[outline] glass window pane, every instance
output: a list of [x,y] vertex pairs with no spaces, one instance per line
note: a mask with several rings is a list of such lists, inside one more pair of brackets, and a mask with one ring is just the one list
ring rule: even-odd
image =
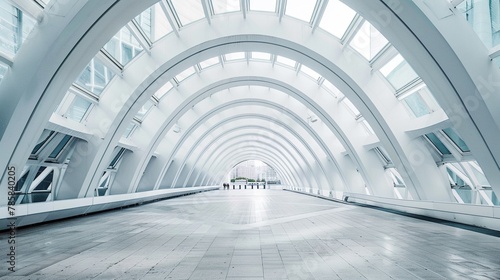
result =
[[140,26],[146,36],[152,41],[153,41],[153,28],[152,15],[154,6],[151,7],[147,9],[137,16],[135,18],[136,23]]
[[206,68],[220,63],[219,58],[220,57],[214,57],[209,59],[208,59],[199,63],[201,69],[205,69]]
[[168,82],[158,90],[154,95],[159,101],[167,92],[173,88],[173,86],[171,82]]
[[319,27],[325,30],[340,39],[342,38],[355,16],[356,12],[340,1],[338,0],[329,0],[328,4],[320,22]]
[[328,80],[324,80],[324,82],[322,84],[323,87],[335,97],[337,98],[338,97],[341,95],[340,91],[329,81]]
[[152,8],[153,20],[152,25],[153,23],[153,28],[151,41],[154,42],[168,34],[173,30],[172,27],[168,21],[168,20],[159,3],[156,3]]
[[418,76],[411,67],[402,57],[403,56],[398,55],[381,69],[381,72],[387,79],[396,90],[397,91],[419,78]]
[[251,56],[253,59],[264,60],[270,60],[271,58],[271,54],[269,53],[257,52],[253,52],[252,51]]
[[261,11],[272,12],[276,12],[276,0],[250,0],[250,10]]
[[350,42],[350,46],[354,48],[358,52],[363,55],[366,59],[370,61],[386,46],[388,42],[386,38],[374,27],[366,20],[363,25]]
[[452,128],[445,128],[447,129],[443,129],[443,131],[455,144],[462,152],[470,152],[470,150],[466,144],[458,135]]
[[245,53],[243,52],[234,52],[236,53],[232,53],[226,54],[224,56],[226,61],[236,60],[245,59]]
[[296,67],[296,61],[293,60],[285,57],[279,56],[277,56],[276,61],[277,63],[294,68]]
[[97,59],[92,59],[82,72],[79,77],[75,82],[75,84],[99,96],[115,75]]
[[359,110],[354,106],[354,105],[351,101],[346,98],[345,99],[344,97],[343,102],[354,115],[355,116],[361,115],[360,114]]
[[141,108],[138,112],[135,117],[136,118],[142,121],[153,106],[155,104],[150,100],[148,100]]
[[312,14],[316,5],[317,1],[318,0],[287,0],[287,6],[286,4],[285,14],[289,16],[297,18],[304,21],[309,22],[311,21]]
[[31,153],[32,155],[36,155],[42,147],[51,137],[54,133],[54,131],[53,131],[45,129],[44,130],[37,143]]
[[413,113],[417,118],[431,113],[431,111],[420,95],[420,93],[419,92],[415,92],[404,99],[405,104],[406,103]]
[[81,122],[84,118],[86,114],[92,103],[81,97],[77,96],[76,96],[73,102],[73,103],[65,114],[67,118],[78,122]]
[[300,71],[316,80],[318,80],[321,76],[315,71],[304,65],[302,65],[300,69]]
[[200,0],[171,0],[174,7],[176,13],[180,21],[182,26],[186,25],[197,20],[204,18],[205,16],[202,5]]
[[58,156],[62,151],[70,140],[71,140],[72,136],[68,135],[65,135],[58,145],[56,147],[49,156],[49,158],[54,159],[58,157]]
[[123,137],[127,138],[131,136],[131,135],[135,129],[137,125],[136,124],[135,122],[131,122],[127,127],[123,135]]
[[186,79],[187,78],[195,73],[195,71],[194,67],[190,67],[188,68],[182,72],[178,74],[175,78],[179,83]]
[[123,27],[115,36],[109,40],[104,47],[105,50],[118,61],[124,66],[136,56],[142,52],[142,47],[139,43],[133,36],[126,27]]
[[450,155],[451,153],[438,137],[433,133],[430,133],[425,135],[427,138],[441,154],[446,155]]
[[240,10],[240,0],[212,0],[213,7],[215,15],[216,14],[238,11]]
[[28,15],[9,3],[8,1],[0,1],[0,50],[10,55],[15,55],[37,22]]

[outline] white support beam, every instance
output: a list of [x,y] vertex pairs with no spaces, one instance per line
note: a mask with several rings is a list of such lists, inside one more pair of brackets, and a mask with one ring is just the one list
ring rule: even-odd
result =
[[284,15],[287,3],[287,0],[281,0],[279,1],[278,2],[278,10],[279,22],[281,22],[283,15]]
[[493,47],[489,50],[489,55],[490,59],[495,59],[495,58],[500,56],[500,45],[497,45]]
[[150,49],[152,44],[148,38],[146,37],[144,33],[133,19],[131,22],[127,23],[126,27],[130,32],[133,36],[139,43],[145,51],[149,54],[151,54],[151,53]]
[[116,59],[108,53],[105,49],[101,49],[96,55],[95,58],[96,58],[105,66],[111,71],[115,74],[121,77],[123,77],[123,72],[122,74],[123,68],[124,66]]
[[247,14],[249,6],[248,0],[240,0],[240,4],[244,19],[246,19]]
[[165,15],[168,21],[171,26],[173,31],[176,35],[178,38],[179,36],[179,28],[176,23],[174,19],[174,16],[169,8],[167,3],[166,0],[161,0],[159,3],[161,8]]
[[211,25],[211,19],[212,15],[211,10],[209,5],[211,5],[206,1],[208,0],[201,0],[201,2],[205,16],[207,20],[209,25]]
[[350,41],[352,40],[359,30],[365,21],[359,14],[358,15],[357,13],[348,29],[343,36],[342,40],[343,48],[344,48],[349,45]]
[[312,27],[312,33],[314,33],[314,32],[319,25],[326,9],[328,4],[329,0],[323,0],[319,2],[319,6],[314,15],[312,19],[311,25]]

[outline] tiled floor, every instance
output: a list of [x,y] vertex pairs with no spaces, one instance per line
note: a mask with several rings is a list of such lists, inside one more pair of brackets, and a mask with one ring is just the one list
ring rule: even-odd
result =
[[[2,279],[330,279],[500,279],[500,238],[437,223],[420,220],[373,209],[341,204],[308,196],[277,190],[220,190],[114,211],[32,227],[20,230],[17,242],[18,271],[9,275],[2,260]],[[2,235],[1,244],[5,251],[6,238]]]

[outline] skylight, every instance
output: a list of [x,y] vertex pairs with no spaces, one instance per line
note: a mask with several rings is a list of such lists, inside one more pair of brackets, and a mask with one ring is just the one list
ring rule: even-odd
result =
[[241,11],[240,5],[240,1],[238,0],[212,0],[213,10],[214,10],[214,14],[219,14],[229,12]]
[[190,23],[200,19],[204,18],[205,16],[202,5],[200,0],[171,0],[172,3],[175,9],[175,13],[180,21],[181,26],[184,26]]
[[261,11],[272,12],[276,12],[276,0],[250,0],[250,10]]
[[300,71],[316,80],[318,80],[321,76],[315,71],[308,67],[304,65],[302,65],[300,69]]
[[245,59],[245,53],[243,52],[236,52],[234,53],[229,53],[224,55],[226,61],[230,61],[235,60]]
[[209,67],[220,63],[219,58],[220,57],[214,57],[209,59],[208,59],[199,63],[200,67],[202,70]]
[[139,43],[126,27],[124,27],[114,36],[110,40],[104,47],[105,50],[118,61],[123,65],[125,65],[141,52],[143,50]]
[[344,103],[348,108],[354,115],[356,117],[361,114],[360,113],[358,109],[357,109],[351,101],[346,98],[344,98],[343,101]]
[[151,9],[152,17],[151,22],[153,27],[152,29],[150,41],[155,42],[169,33],[173,30],[167,19],[165,14],[162,9],[159,3],[158,3],[149,8]]
[[419,78],[418,76],[407,62],[403,59],[401,55],[398,55],[394,58],[383,67],[382,67],[380,71],[387,79],[396,90],[397,91],[403,88],[409,84],[413,82]]
[[67,118],[73,120],[77,122],[81,122],[85,117],[86,116],[88,111],[92,104],[90,102],[83,98],[78,96],[75,96],[72,104],[68,109],[68,110],[65,115]]
[[172,83],[168,82],[160,88],[154,95],[159,101],[168,91],[170,91],[173,87]]
[[153,106],[155,104],[150,100],[148,100],[141,108],[136,115],[135,118],[140,120],[142,121]]
[[311,20],[312,15],[317,2],[317,0],[287,0],[287,4],[285,12],[286,15],[302,20],[306,22],[310,22]]
[[363,25],[350,42],[350,46],[356,50],[368,60],[371,60],[387,45],[388,41],[380,32],[367,21],[365,21]]
[[296,66],[296,61],[293,60],[285,57],[279,56],[277,56],[276,61],[279,65],[280,64],[291,67],[291,68],[295,68]]
[[192,75],[196,72],[194,68],[195,67],[190,67],[188,68],[182,72],[178,74],[175,78],[179,83],[186,79],[187,78]]
[[265,60],[269,60],[271,59],[271,55],[270,53],[256,52],[252,52],[251,55],[252,59]]
[[28,15],[9,3],[9,1],[0,1],[0,51],[4,52],[10,55],[15,55],[18,51],[24,41],[35,25],[36,21]]
[[323,87],[327,89],[327,91],[331,93],[335,98],[338,98],[340,96],[340,92],[337,87],[334,86],[330,81],[326,80],[324,80],[322,84]]
[[356,15],[356,12],[343,3],[338,0],[330,0],[322,17],[319,27],[325,30],[340,39],[343,37],[347,29]]

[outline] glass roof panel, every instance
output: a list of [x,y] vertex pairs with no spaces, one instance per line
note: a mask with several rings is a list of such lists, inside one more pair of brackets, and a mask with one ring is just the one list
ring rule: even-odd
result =
[[419,78],[418,76],[411,67],[406,61],[404,61],[393,70],[386,78],[392,85],[396,90],[399,90],[407,85],[413,81]]
[[277,56],[276,58],[276,62],[280,64],[294,68],[295,68],[297,63],[293,60],[282,56]]
[[265,60],[271,61],[271,55],[270,53],[256,52],[252,52],[251,55],[252,59]]
[[72,104],[68,109],[68,110],[65,114],[66,117],[77,122],[82,122],[87,114],[92,104],[92,103],[82,97],[76,96],[75,97]]
[[0,61],[0,83],[3,79],[3,78],[5,75],[9,68],[9,66]]
[[341,95],[340,90],[336,87],[329,81],[328,80],[324,80],[322,84],[323,87],[335,97],[337,98]]
[[179,83],[186,79],[187,78],[192,75],[196,72],[194,68],[195,67],[189,67],[177,75],[175,78]]
[[135,117],[136,118],[142,121],[145,117],[149,111],[150,111],[154,104],[152,100],[148,100],[141,108],[138,112]]
[[127,127],[122,137],[128,138],[129,137],[130,137],[137,126],[137,125],[133,120]]
[[308,67],[304,65],[303,64],[299,70],[308,76],[309,76],[317,80],[321,77],[317,72]]
[[205,16],[202,5],[200,0],[171,0],[174,7],[176,13],[180,21],[182,26],[186,25],[197,20],[204,18]]
[[320,22],[319,27],[325,30],[340,39],[342,38],[355,16],[356,12],[340,1],[338,0],[330,0],[327,6]]
[[404,61],[403,57],[399,54],[398,54],[379,70],[385,77],[391,72],[401,63]]
[[364,56],[367,60],[371,60],[388,44],[388,40],[374,27],[366,20],[363,25],[350,42],[350,46]]
[[402,100],[407,104],[407,105],[413,113],[416,118],[420,117],[431,113],[432,112],[421,96],[419,91],[418,91],[411,94]]
[[72,136],[66,134],[49,156],[49,158],[55,159],[56,158],[59,156],[68,143],[72,138]]
[[137,41],[126,27],[123,27],[104,47],[105,50],[118,61],[123,65],[125,65],[140,53],[142,52],[142,48],[138,41]]
[[168,91],[170,91],[173,87],[173,86],[171,82],[168,82],[160,88],[154,95],[159,101]]
[[79,77],[75,82],[79,86],[99,96],[115,75],[115,74],[103,65],[99,60],[94,58],[90,62],[82,72]]
[[250,0],[250,10],[260,11],[275,12],[276,12],[276,0]]
[[240,1],[238,0],[212,0],[213,10],[214,8],[214,14],[219,14],[229,12],[241,11],[240,5]]
[[344,97],[343,102],[354,115],[355,116],[361,115],[359,111],[349,99],[345,98]]
[[7,1],[0,1],[0,50],[10,55],[15,55],[37,22],[27,14],[18,9]]
[[200,67],[202,70],[209,67],[220,63],[219,57],[215,57],[208,59],[199,63]]
[[152,20],[153,14],[153,7],[150,7],[137,16],[134,19],[144,32],[145,35],[152,41],[153,41],[153,24]]
[[152,14],[153,18],[152,23],[153,28],[152,37],[150,38],[152,42],[156,42],[159,39],[170,33],[173,30],[171,25],[169,24],[168,20],[159,3],[157,3],[151,8],[152,10]]
[[451,128],[445,128],[447,129],[443,129],[443,131],[455,144],[462,152],[470,152],[470,150],[466,144],[455,131]]
[[425,135],[431,142],[434,146],[441,154],[446,155],[450,155],[451,153],[438,137],[433,133],[430,133]]
[[317,0],[287,0],[287,6],[286,4],[285,14],[292,17],[308,22],[312,21],[311,20],[312,15],[317,2]]
[[237,52],[233,53],[229,53],[224,55],[226,61],[238,60],[245,59],[245,53],[243,52]]

